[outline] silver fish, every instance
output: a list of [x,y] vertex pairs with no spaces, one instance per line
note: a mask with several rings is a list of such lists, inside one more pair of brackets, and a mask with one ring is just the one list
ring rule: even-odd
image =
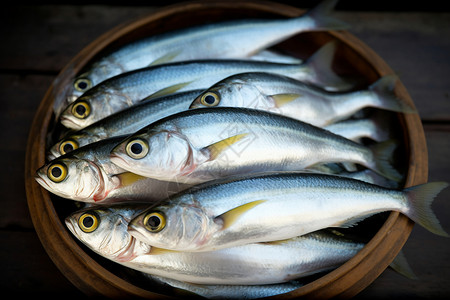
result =
[[280,51],[270,50],[263,50],[250,56],[250,59],[259,61],[272,62],[280,63],[293,64],[299,64],[303,62],[300,58],[285,54],[281,53]]
[[[142,273],[144,277],[147,277],[151,280],[160,284],[167,285],[193,293],[209,299],[253,299],[266,297],[288,293],[303,286],[310,282],[305,279],[294,280],[284,283],[264,285],[202,285],[189,283],[153,275]],[[402,251],[400,251],[389,267],[390,267],[395,271],[409,279],[417,279],[417,277],[412,270]],[[338,236],[346,236],[340,232],[336,232]],[[331,230],[330,233],[334,233],[336,230]],[[321,234],[323,232],[317,232]]]
[[449,184],[442,182],[434,182],[399,190],[385,188],[353,179],[330,175],[310,173],[282,173],[243,178],[198,186],[181,193],[162,203],[153,205],[138,215],[131,221],[128,229],[131,235],[152,246],[179,251],[192,251],[197,252],[217,250],[252,243],[286,239],[331,227],[348,227],[365,218],[374,214],[387,211],[398,211],[437,235],[448,236],[431,210],[431,203],[436,195]]
[[111,114],[131,106],[148,97],[155,97],[188,90],[205,89],[222,79],[237,73],[258,71],[263,72],[278,73],[325,87],[347,89],[352,87],[354,82],[338,76],[331,68],[331,64],[335,50],[335,43],[331,42],[317,51],[312,57],[300,64],[284,64],[258,61],[238,60],[204,60],[186,61],[159,65],[128,72],[121,74],[104,81],[87,91],[63,111],[60,118],[62,124],[68,128],[81,129]]
[[360,142],[361,143],[363,139],[369,139],[373,141],[380,142],[386,141],[394,138],[392,127],[387,124],[393,123],[387,118],[382,118],[381,114],[377,114],[377,117],[371,117],[359,119],[349,119],[334,123],[324,127],[324,129],[328,130],[336,134],[343,136],[356,142]]
[[182,92],[143,101],[124,110],[111,115],[80,130],[66,134],[65,136],[51,147],[47,159],[52,160],[73,150],[91,143],[108,138],[132,133],[162,118],[181,111],[188,110],[190,104],[195,97],[200,94],[202,90],[195,90],[191,91]]
[[116,75],[133,70],[163,63],[189,60],[215,58],[245,58],[287,39],[296,34],[306,31],[336,30],[345,29],[348,25],[330,16],[337,0],[322,2],[315,8],[299,17],[287,19],[270,19],[265,20],[253,19],[228,21],[209,24],[158,34],[129,43],[117,49],[113,49],[100,58],[87,65],[71,82],[56,84],[57,93],[53,109],[59,114],[61,108],[65,107],[86,91],[101,82]]
[[305,285],[298,281],[291,281],[283,283],[260,285],[206,285],[194,284],[158,276],[154,276],[143,273],[146,276],[152,280],[164,285],[167,285],[190,292],[209,299],[255,299],[277,295],[284,294],[293,291]]
[[342,162],[348,162],[360,164],[388,178],[398,181],[402,178],[401,174],[391,166],[388,160],[396,145],[389,142],[381,143],[369,148],[328,131],[294,119],[263,111],[243,108],[219,107],[211,108],[194,109],[169,116],[141,129],[118,145],[111,153],[111,161],[121,167],[133,173],[166,181],[173,181],[194,184],[237,174],[276,171],[296,171],[305,169],[318,164]]
[[130,268],[150,274],[195,284],[254,285],[273,284],[285,282],[302,277],[336,268],[355,255],[364,245],[337,236],[324,233],[315,233],[287,240],[270,243],[264,243],[252,244],[215,251],[198,253],[169,251],[152,247],[133,238],[127,230],[129,220],[140,211],[136,206],[129,205],[123,208],[114,206],[94,208],[78,211],[67,217],[65,223],[74,236],[91,249],[106,258]]
[[109,154],[112,148],[124,138],[124,136],[119,136],[93,143],[70,152],[51,161],[36,171],[35,180],[44,188],[54,194],[64,198],[89,203],[111,203],[135,201],[158,201],[166,198],[171,195],[184,189],[190,186],[171,182],[165,182],[155,179],[143,177],[129,172],[112,163],[109,158]]
[[416,113],[415,109],[396,96],[394,90],[397,77],[393,75],[384,76],[364,90],[348,92],[328,92],[319,88],[280,74],[257,72],[252,72],[233,75],[213,85],[193,101],[190,108],[213,107],[245,107],[269,111],[287,116],[318,126],[323,127],[348,118],[364,107],[374,107],[404,113]]

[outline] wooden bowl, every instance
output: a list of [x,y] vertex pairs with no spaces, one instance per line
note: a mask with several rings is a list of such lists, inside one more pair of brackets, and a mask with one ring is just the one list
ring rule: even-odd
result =
[[[142,285],[132,280],[133,275],[123,267],[105,260],[92,252],[78,242],[65,227],[63,219],[73,208],[73,201],[54,201],[55,196],[39,186],[34,179],[35,171],[45,163],[46,147],[52,127],[54,117],[52,107],[54,100],[55,86],[51,85],[41,103],[33,121],[27,145],[25,179],[28,205],[36,231],[45,249],[53,261],[62,272],[75,286],[88,295],[99,295],[116,298],[131,297],[156,298],[169,298],[165,291]],[[116,47],[144,36],[202,23],[229,19],[293,17],[303,14],[303,10],[278,3],[258,1],[233,2],[227,1],[205,1],[203,2],[189,2],[165,7],[145,17],[117,27],[98,38],[79,53],[61,72],[58,77],[59,82],[65,82],[79,72],[86,63],[106,49]],[[340,267],[316,279],[294,291],[273,298],[311,298],[352,297],[365,288],[385,270],[398,253],[406,241],[413,227],[413,222],[406,217],[396,212],[387,213],[381,222],[377,224],[369,242],[357,255]],[[302,33],[275,47],[301,58],[306,58],[329,40],[339,40],[339,47],[334,68],[345,75],[356,75],[370,83],[382,76],[393,73],[389,66],[372,50],[362,42],[346,31]],[[417,114],[394,114],[398,126],[394,127],[403,143],[399,157],[400,163],[406,175],[404,186],[410,186],[426,182],[428,172],[426,143],[420,118]],[[414,105],[404,86],[399,81],[396,87],[396,94],[412,106]]]

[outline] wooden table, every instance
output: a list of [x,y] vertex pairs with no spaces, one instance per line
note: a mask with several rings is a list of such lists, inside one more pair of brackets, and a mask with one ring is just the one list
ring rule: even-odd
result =
[[[29,215],[24,186],[24,159],[28,134],[34,114],[47,89],[58,73],[73,56],[104,32],[119,24],[150,13],[158,8],[154,6],[58,5],[9,6],[0,12],[0,97],[2,105],[0,110],[1,138],[0,152],[2,205],[0,212],[0,252],[2,264],[0,286],[1,292],[14,292],[18,295],[82,296],[81,292],[76,289],[54,265],[38,239]],[[419,111],[424,126],[429,154],[429,181],[450,181],[450,39],[450,13],[438,10],[431,12],[354,10],[355,7],[342,6],[335,14],[352,25],[349,31],[377,52],[396,72],[408,90]],[[417,298],[439,298],[450,297],[450,239],[434,235],[416,225],[403,250],[419,280],[410,280],[388,269],[371,285],[355,298],[370,298],[380,299],[388,297]],[[444,228],[450,233],[450,188],[446,188],[438,197],[433,207]]]

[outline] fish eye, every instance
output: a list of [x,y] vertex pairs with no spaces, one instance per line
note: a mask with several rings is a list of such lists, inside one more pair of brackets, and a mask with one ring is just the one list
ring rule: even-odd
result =
[[156,233],[160,231],[164,228],[166,224],[166,220],[164,216],[161,212],[152,212],[147,214],[144,218],[143,223],[146,229],[150,231],[151,232]]
[[89,79],[85,78],[80,78],[75,81],[74,86],[77,91],[83,92],[87,90],[92,87],[92,83]]
[[136,159],[140,159],[146,156],[149,151],[149,149],[148,145],[144,140],[140,139],[134,139],[127,144],[126,149],[127,154],[132,158]]
[[60,150],[61,155],[63,155],[76,149],[79,148],[79,144],[75,141],[71,139],[69,139],[62,142],[59,147],[59,152]]
[[58,183],[62,181],[66,178],[67,174],[67,168],[64,164],[60,163],[56,163],[54,164],[53,164],[48,168],[47,175],[49,179],[56,183]]
[[209,107],[218,105],[220,101],[220,96],[219,98],[218,94],[212,92],[208,92],[202,95],[200,100],[201,104],[202,104]]
[[80,101],[78,102],[73,104],[72,111],[72,113],[76,118],[83,119],[89,116],[91,110],[90,107],[89,103],[88,103],[85,101]]
[[98,216],[95,212],[86,212],[80,216],[78,220],[78,224],[80,228],[83,232],[88,233],[92,232],[98,228],[99,222],[100,220]]

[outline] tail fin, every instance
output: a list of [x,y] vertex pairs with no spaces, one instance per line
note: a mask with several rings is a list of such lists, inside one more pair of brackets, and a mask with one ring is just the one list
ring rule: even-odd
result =
[[410,279],[417,280],[418,278],[413,271],[408,262],[402,250],[401,250],[394,259],[389,266],[398,273]]
[[411,187],[404,190],[409,205],[409,209],[407,215],[412,220],[431,232],[441,236],[449,237],[449,235],[445,232],[431,208],[431,204],[436,196],[445,188],[449,185],[445,182],[432,182]]
[[323,30],[344,30],[349,28],[350,26],[346,23],[340,20],[334,18],[330,16],[331,11],[332,12],[338,1],[339,0],[324,0],[315,7],[308,11],[305,15],[306,16],[311,18],[314,24],[310,30],[322,31]]
[[401,99],[396,96],[394,92],[396,82],[399,78],[395,75],[387,75],[382,77],[373,84],[369,86],[369,90],[373,92],[377,97],[378,101],[375,105],[376,107],[387,110],[405,113],[418,113],[413,107],[409,105]]
[[391,165],[390,161],[392,161],[393,153],[397,147],[397,142],[394,140],[389,140],[384,142],[378,143],[371,147],[372,153],[373,151],[374,163],[373,170],[381,175],[385,176],[387,178],[398,182],[402,180],[403,176]]
[[314,75],[315,84],[328,91],[346,91],[350,90],[355,87],[357,83],[352,80],[351,81],[347,79],[336,74],[332,68],[332,65],[336,50],[336,46],[337,46],[335,41],[331,41],[323,46],[304,62]]

